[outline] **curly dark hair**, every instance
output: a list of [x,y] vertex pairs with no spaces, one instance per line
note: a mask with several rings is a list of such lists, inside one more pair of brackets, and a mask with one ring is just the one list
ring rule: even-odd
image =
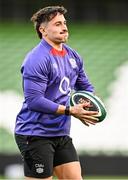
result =
[[42,38],[42,35],[40,31],[39,30],[40,24],[44,22],[48,22],[54,18],[57,14],[59,12],[60,14],[64,14],[68,11],[62,6],[47,6],[49,7],[44,7],[46,8],[41,9],[34,14],[33,15],[31,18],[31,20],[34,24],[35,28],[40,39]]

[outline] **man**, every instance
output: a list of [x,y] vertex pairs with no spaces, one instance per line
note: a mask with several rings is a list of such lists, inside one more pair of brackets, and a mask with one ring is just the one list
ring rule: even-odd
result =
[[83,69],[83,63],[81,58],[78,53],[65,44],[68,38],[68,31],[64,15],[66,11],[65,7],[51,6],[42,9],[35,13],[31,19],[34,23],[36,30],[41,41],[37,46],[28,53],[23,63],[21,70],[23,78],[23,87],[25,100],[21,110],[17,116],[15,131],[15,138],[22,155],[24,163],[24,173],[27,180],[45,179],[50,180],[52,179],[53,173],[60,179],[75,179],[79,180],[82,179],[80,165],[75,148],[74,148],[70,134],[70,127],[71,115],[81,120],[84,120],[87,126],[91,124],[96,124],[97,119],[92,116],[98,113],[96,112],[90,112],[83,109],[88,105],[86,104],[80,104],[73,107],[69,107],[69,102],[71,90],[84,90],[94,92],[94,89]]

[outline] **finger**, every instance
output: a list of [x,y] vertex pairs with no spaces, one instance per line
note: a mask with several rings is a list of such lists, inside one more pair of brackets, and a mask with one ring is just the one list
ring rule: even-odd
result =
[[84,108],[85,108],[90,106],[90,102],[85,102],[81,104],[83,109]]
[[83,121],[95,124],[98,122],[98,119],[90,116],[86,116],[79,118],[82,122]]
[[83,120],[80,121],[85,125],[89,127],[89,124],[85,123],[87,122]]
[[86,120],[88,119],[85,120],[81,120],[82,122],[83,123],[87,126],[89,126],[89,124],[93,125],[97,124],[91,121]]
[[89,124],[94,125],[98,122],[88,121],[90,120],[86,119],[81,121],[86,125],[89,126]]
[[91,115],[97,115],[98,113],[98,111],[88,111],[86,109],[84,114]]
[[89,116],[85,115],[84,117],[83,115],[83,119],[87,119],[92,121],[97,122],[99,119],[93,116]]
[[86,120],[86,124],[87,123],[94,125],[98,122],[94,121]]

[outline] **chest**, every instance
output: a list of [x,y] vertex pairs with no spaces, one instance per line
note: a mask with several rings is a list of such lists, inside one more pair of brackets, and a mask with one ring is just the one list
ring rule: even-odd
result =
[[77,62],[77,60],[73,57],[69,56],[61,57],[56,56],[55,58],[54,56],[51,66],[51,77],[52,79],[56,79],[60,80],[64,77],[66,77],[70,79],[70,81],[75,77],[78,75],[79,68]]

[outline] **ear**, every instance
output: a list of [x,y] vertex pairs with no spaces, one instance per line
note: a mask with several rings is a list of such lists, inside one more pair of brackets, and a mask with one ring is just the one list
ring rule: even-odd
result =
[[44,36],[48,35],[47,34],[44,26],[42,24],[39,28],[40,33]]
[[44,32],[44,28],[45,27],[41,26],[39,28],[40,33],[43,33]]

